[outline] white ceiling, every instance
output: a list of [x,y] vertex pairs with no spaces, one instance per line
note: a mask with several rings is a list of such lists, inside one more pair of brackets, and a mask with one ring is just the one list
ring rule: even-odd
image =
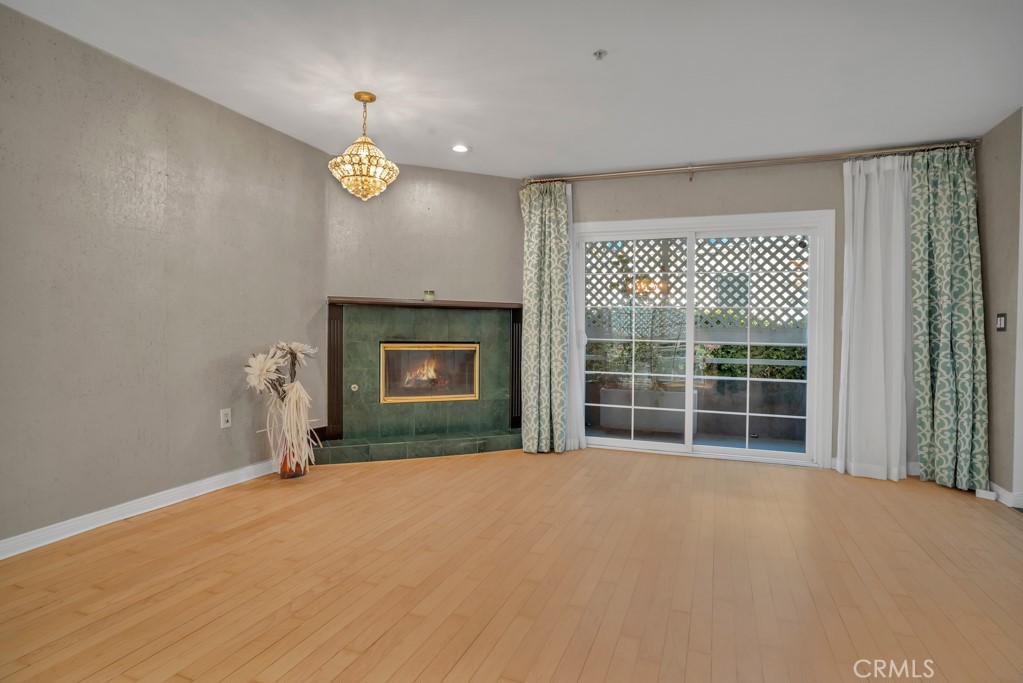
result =
[[[341,152],[358,135],[361,112],[351,93],[358,89],[372,90],[380,97],[369,113],[369,134],[395,162],[515,177],[640,168],[848,149],[978,136],[1023,104],[1023,0],[438,0],[2,0],[10,6],[119,57],[329,153]],[[458,142],[473,146],[471,153],[459,155],[449,149]],[[591,54],[600,47],[609,53],[600,63]]]

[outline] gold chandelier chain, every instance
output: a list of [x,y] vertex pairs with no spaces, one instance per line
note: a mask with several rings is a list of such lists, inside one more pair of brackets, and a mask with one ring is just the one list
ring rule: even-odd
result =
[[367,132],[367,103],[363,102],[363,112],[362,117],[363,121],[362,126],[363,136],[366,136]]

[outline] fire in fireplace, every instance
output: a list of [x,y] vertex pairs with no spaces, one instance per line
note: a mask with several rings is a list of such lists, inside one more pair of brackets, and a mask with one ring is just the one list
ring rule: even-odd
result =
[[384,342],[380,344],[380,403],[399,403],[437,401],[479,400],[479,343],[467,343]]
[[449,381],[447,376],[443,374],[438,374],[436,370],[437,361],[435,357],[431,356],[417,368],[406,373],[405,379],[402,384],[403,388],[419,389],[420,390],[447,386]]

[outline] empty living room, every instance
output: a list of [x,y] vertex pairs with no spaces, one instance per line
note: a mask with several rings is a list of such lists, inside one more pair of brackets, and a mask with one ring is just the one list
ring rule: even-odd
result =
[[170,682],[539,683],[1023,683],[1023,3],[1016,0],[519,2],[318,0],[0,0],[0,482],[0,683]]

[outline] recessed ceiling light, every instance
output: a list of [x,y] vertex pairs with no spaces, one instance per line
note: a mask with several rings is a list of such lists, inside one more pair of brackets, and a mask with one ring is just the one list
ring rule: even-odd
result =
[[457,144],[452,147],[453,152],[464,153],[471,151],[471,147],[461,144]]

